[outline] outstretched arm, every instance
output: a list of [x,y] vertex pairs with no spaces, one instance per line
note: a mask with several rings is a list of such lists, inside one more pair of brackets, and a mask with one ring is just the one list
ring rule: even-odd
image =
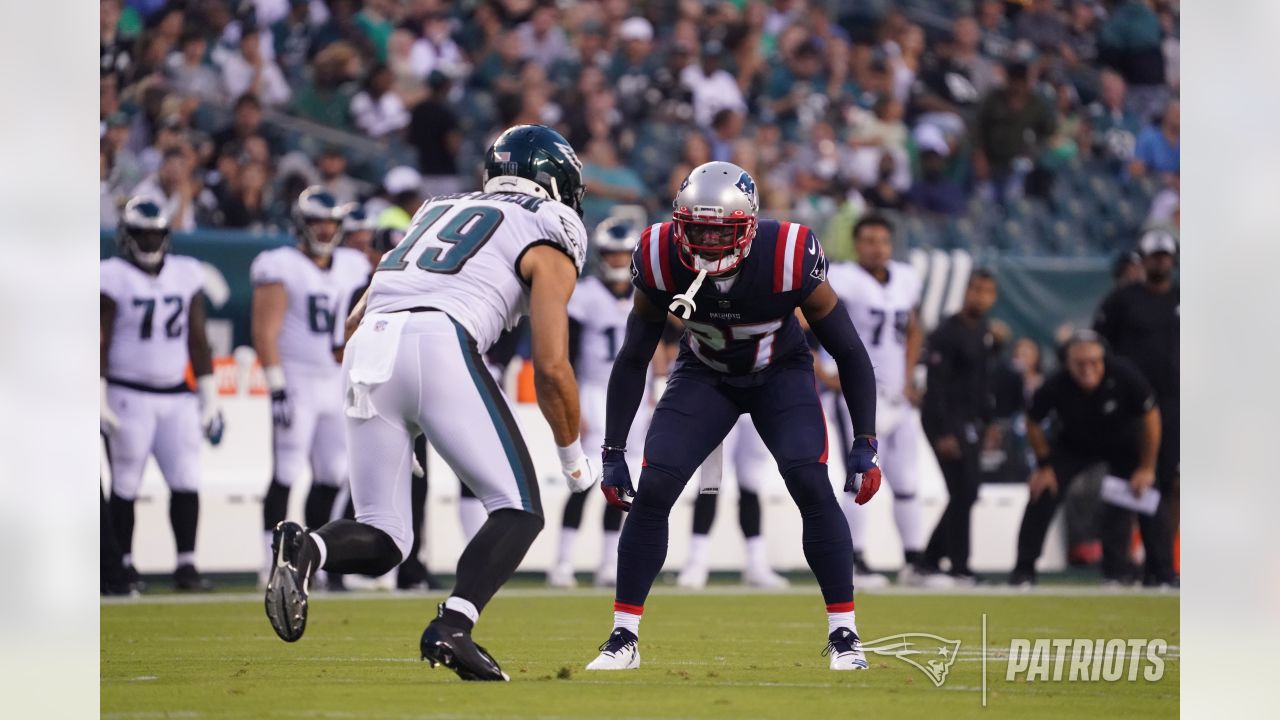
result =
[[604,443],[606,447],[623,449],[636,412],[643,398],[648,368],[665,329],[666,311],[654,305],[643,292],[634,294],[634,306],[628,318],[624,341],[615,359],[611,373],[608,388]]
[[875,437],[876,391],[874,371],[868,354],[844,306],[828,283],[822,282],[804,301],[801,310],[818,340],[835,361],[840,379],[840,384],[849,412],[855,435]]

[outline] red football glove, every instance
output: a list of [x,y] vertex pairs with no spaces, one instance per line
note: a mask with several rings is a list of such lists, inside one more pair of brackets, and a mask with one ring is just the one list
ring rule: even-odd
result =
[[617,448],[603,448],[602,453],[602,475],[600,483],[600,487],[608,503],[625,511],[629,511],[632,503],[626,498],[634,497],[636,493],[629,474],[629,469],[625,460],[625,451]]
[[861,505],[867,503],[876,493],[881,485],[882,477],[878,462],[878,443],[874,436],[858,436],[855,440],[847,462],[847,477],[844,490],[855,494],[855,503]]

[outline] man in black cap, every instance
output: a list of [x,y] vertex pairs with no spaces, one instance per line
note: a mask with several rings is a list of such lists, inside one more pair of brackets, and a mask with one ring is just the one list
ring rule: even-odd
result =
[[1152,565],[1150,540],[1146,542],[1148,555],[1144,585],[1172,584],[1177,581],[1172,568],[1172,528],[1176,523],[1180,455],[1179,434],[1179,390],[1180,290],[1174,278],[1178,249],[1177,238],[1168,229],[1156,228],[1146,231],[1139,240],[1138,249],[1145,273],[1145,281],[1118,288],[1110,293],[1100,306],[1094,318],[1094,329],[1108,341],[1116,356],[1128,359],[1138,368],[1154,390],[1161,413],[1161,441],[1156,468],[1156,486],[1162,493],[1161,506],[1157,514],[1163,520],[1151,530],[1164,535],[1158,538],[1160,565]]
[[[1042,550],[1044,539],[1057,505],[1075,479],[1094,466],[1105,463],[1107,474],[1128,480],[1135,497],[1154,485],[1157,451],[1160,444],[1160,413],[1151,387],[1131,362],[1108,354],[1106,341],[1097,333],[1088,329],[1076,331],[1062,347],[1063,368],[1053,373],[1035,393],[1028,411],[1027,439],[1035,455],[1037,468],[1030,477],[1030,498],[1019,530],[1017,561],[1009,580],[1011,585],[1027,585],[1035,583],[1035,563]],[[1101,521],[1104,582],[1124,582],[1129,578],[1128,541],[1134,513],[1104,502]],[[1147,548],[1148,568],[1162,568],[1169,563],[1170,548],[1156,546],[1161,521],[1159,514],[1139,518]],[[1051,422],[1052,440],[1046,435],[1045,421]]]

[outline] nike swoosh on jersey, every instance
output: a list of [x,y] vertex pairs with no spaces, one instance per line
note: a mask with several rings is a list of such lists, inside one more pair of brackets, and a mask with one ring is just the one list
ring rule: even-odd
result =
[[816,254],[817,247],[816,240],[811,240],[808,250],[809,254]]

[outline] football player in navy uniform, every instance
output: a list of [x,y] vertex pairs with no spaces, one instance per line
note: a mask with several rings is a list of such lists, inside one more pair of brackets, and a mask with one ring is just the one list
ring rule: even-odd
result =
[[[613,630],[588,670],[621,670],[639,667],[638,630],[647,595],[667,556],[669,514],[687,481],[743,414],[749,413],[802,515],[804,555],[820,586],[827,607],[830,668],[839,670],[868,668],[854,624],[853,559],[848,526],[828,480],[826,423],[816,387],[812,357],[795,311],[800,310],[820,342],[836,361],[855,434],[844,489],[865,504],[880,486],[875,434],[876,387],[872,364],[846,310],[826,281],[827,260],[814,233],[801,224],[759,219],[755,181],[741,167],[722,161],[695,167],[675,197],[673,221],[648,227],[633,257],[633,279],[638,289],[624,339],[610,376],[601,486],[609,502],[630,511],[620,539]],[[645,442],[644,461],[636,493],[627,467],[625,440],[644,392],[646,372],[670,311],[683,317],[686,331],[666,389],[655,410]]]

